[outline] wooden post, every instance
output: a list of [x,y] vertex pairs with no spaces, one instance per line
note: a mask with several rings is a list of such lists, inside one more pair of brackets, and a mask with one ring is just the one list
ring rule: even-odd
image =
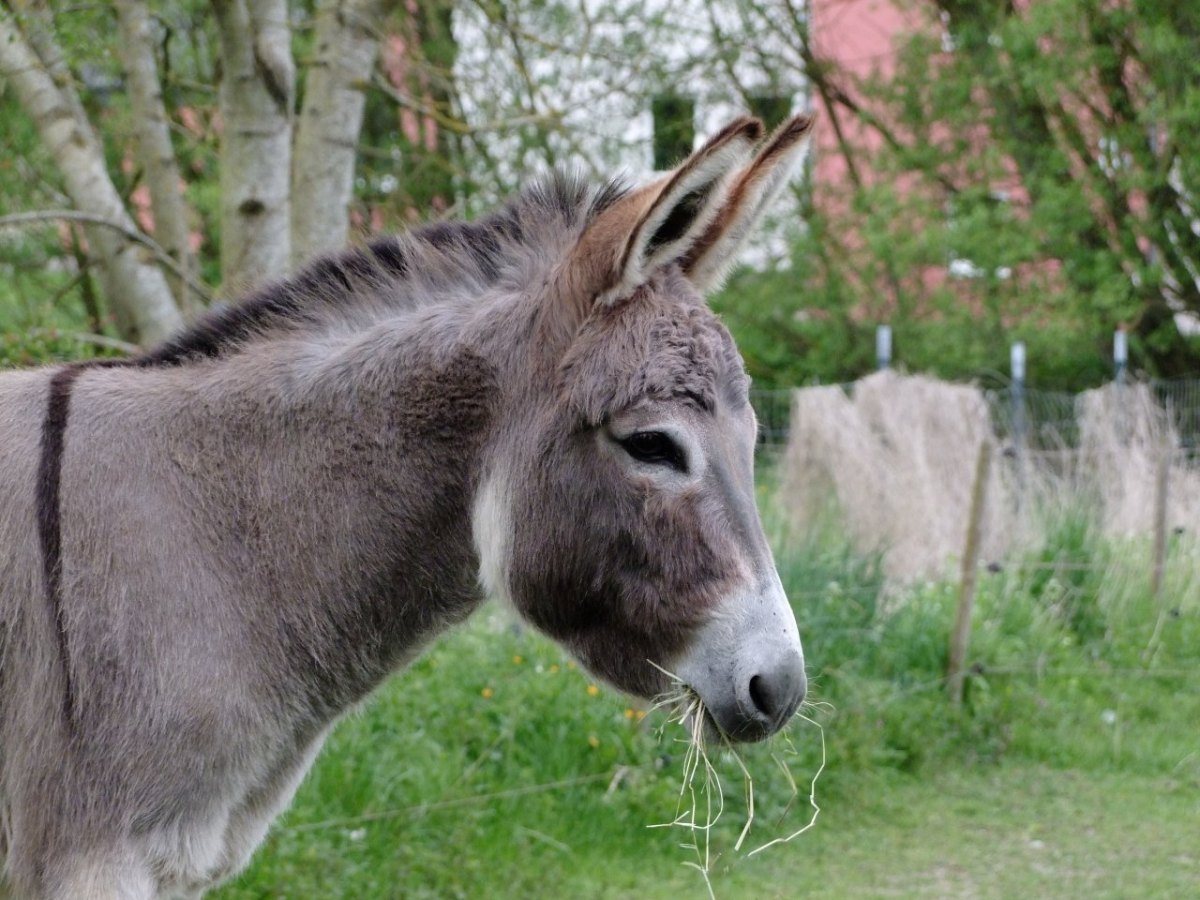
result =
[[1154,504],[1154,532],[1152,580],[1152,593],[1156,606],[1160,606],[1163,589],[1166,553],[1167,511],[1167,495],[1168,477],[1172,452],[1170,446],[1165,446],[1160,455],[1156,472]]
[[986,436],[981,443],[976,467],[963,556],[957,610],[949,647],[949,660],[947,672],[947,688],[953,706],[961,706],[963,690],[965,660],[968,646],[971,621],[976,589],[983,517],[985,508],[992,450],[990,441]]
[[1152,576],[1151,583],[1152,598],[1157,614],[1154,629],[1142,657],[1143,664],[1149,665],[1156,654],[1167,615],[1167,609],[1162,597],[1164,588],[1167,540],[1167,510],[1168,476],[1173,449],[1168,445],[1163,448],[1157,464],[1154,503]]

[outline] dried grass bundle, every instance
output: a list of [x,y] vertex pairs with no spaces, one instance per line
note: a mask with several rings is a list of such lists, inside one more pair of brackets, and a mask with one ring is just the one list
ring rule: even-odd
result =
[[[987,403],[979,389],[885,370],[856,382],[850,397],[838,386],[798,390],[794,395],[791,432],[781,493],[793,526],[805,529],[835,509],[861,553],[880,553],[888,579],[901,582],[940,576],[962,548],[976,462],[983,440],[994,440]],[[995,556],[1007,548],[1013,534],[1011,493],[1001,467],[994,467],[989,488],[984,554]]]

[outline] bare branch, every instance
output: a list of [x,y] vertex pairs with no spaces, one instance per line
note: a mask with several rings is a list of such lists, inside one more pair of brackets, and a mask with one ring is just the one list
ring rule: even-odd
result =
[[0,228],[12,226],[17,227],[50,221],[72,221],[112,229],[130,241],[140,244],[150,250],[158,261],[186,284],[207,306],[214,299],[208,288],[185,271],[169,253],[151,238],[128,223],[77,210],[43,210],[18,213],[0,216]]

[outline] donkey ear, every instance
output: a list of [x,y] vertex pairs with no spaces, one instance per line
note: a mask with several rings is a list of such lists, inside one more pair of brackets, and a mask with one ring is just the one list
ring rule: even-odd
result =
[[761,138],[762,124],[755,119],[743,116],[722,129],[671,174],[624,197],[599,215],[581,236],[567,264],[576,293],[585,301],[611,302],[637,287],[649,274],[662,265],[683,258],[694,242],[702,236],[722,208],[731,175],[750,159],[754,145]]
[[782,191],[808,154],[812,121],[811,117],[800,115],[788,120],[773,133],[751,163],[738,175],[729,189],[723,206],[709,222],[703,234],[691,244],[681,263],[686,275],[704,295],[717,289],[732,266],[739,248],[761,220],[764,213],[778,194]]

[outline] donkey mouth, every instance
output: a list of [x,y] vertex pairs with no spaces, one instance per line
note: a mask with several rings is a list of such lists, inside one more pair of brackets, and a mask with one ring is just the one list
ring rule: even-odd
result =
[[705,732],[706,738],[717,738],[734,743],[752,743],[762,741],[774,735],[784,728],[798,709],[804,696],[800,695],[786,707],[771,715],[767,715],[757,708],[753,711],[703,708]]
[[[789,648],[784,653],[755,659],[753,664],[735,667],[740,672],[732,676],[716,676],[712,669],[705,667],[695,673],[698,677],[689,679],[684,675],[689,695],[694,699],[688,710],[693,728],[691,734],[738,743],[762,741],[778,732],[789,722],[804,701],[807,685],[803,657],[799,650]],[[747,668],[755,674],[746,674]]]
[[673,719],[681,724],[694,741],[709,743],[750,743],[759,742],[771,737],[786,727],[803,702],[804,692],[798,692],[774,715],[768,716],[758,707],[748,711],[736,702],[710,706],[696,689],[685,685],[683,698],[675,697]]

